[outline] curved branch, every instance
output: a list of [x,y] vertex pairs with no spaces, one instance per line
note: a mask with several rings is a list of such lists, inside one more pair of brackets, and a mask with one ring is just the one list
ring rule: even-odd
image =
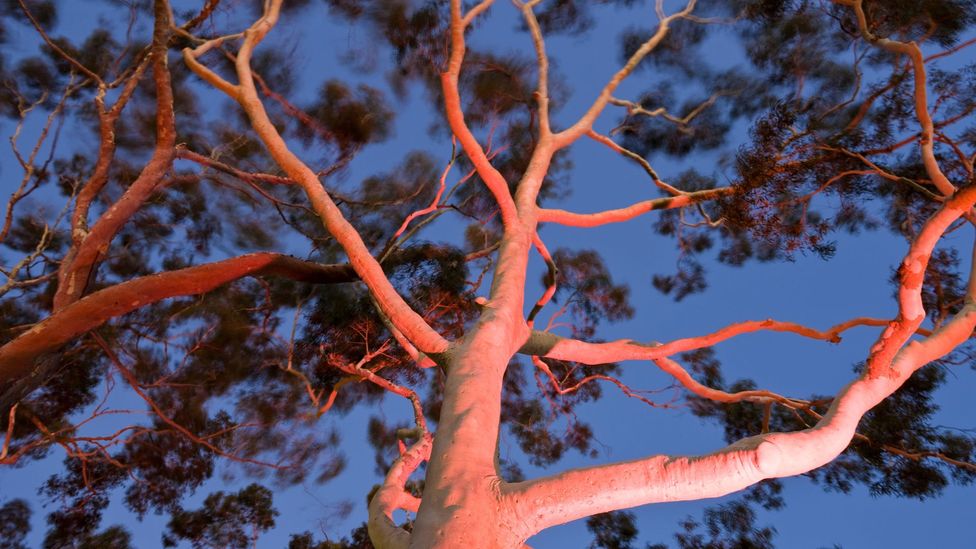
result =
[[928,108],[927,81],[924,56],[916,42],[902,42],[876,36],[871,32],[861,0],[834,0],[837,3],[850,6],[854,10],[861,35],[869,42],[892,53],[905,55],[911,60],[914,77],[914,106],[921,129],[920,150],[926,172],[933,183],[945,197],[951,196],[955,191],[955,187],[944,174],[938,164],[934,151],[934,123]]
[[534,325],[534,321],[539,312],[545,307],[556,293],[558,285],[558,269],[548,249],[537,232],[533,238],[533,244],[547,266],[547,273],[546,277],[547,285],[546,289],[534,305],[527,317],[527,323],[530,328]]
[[409,546],[410,533],[395,525],[392,516],[396,509],[413,508],[416,504],[416,498],[404,491],[404,486],[412,473],[425,461],[429,459],[433,440],[431,435],[424,433],[419,440],[394,462],[383,483],[369,502],[367,527],[371,541],[377,545],[379,549],[405,549]]
[[[525,522],[528,536],[543,529],[593,514],[650,503],[693,500],[721,496],[747,487],[763,479],[797,475],[825,464],[846,448],[862,415],[898,388],[908,376],[897,378],[862,378],[848,386],[835,401],[823,420],[811,429],[793,433],[773,433],[747,438],[713,453],[699,456],[677,457],[662,455],[631,461],[568,471],[554,476],[504,486],[504,496],[512,501],[516,511]],[[976,316],[970,311],[965,323],[970,332],[976,324]],[[921,359],[911,361],[920,365]]]
[[235,61],[239,84],[235,86],[221,80],[196,60],[196,56],[212,47],[212,42],[208,42],[194,50],[183,49],[184,58],[191,69],[201,77],[226,93],[242,107],[250,120],[252,127],[272,157],[288,176],[302,187],[323,224],[345,251],[353,268],[375,297],[383,312],[393,323],[418,349],[427,354],[435,354],[445,351],[449,344],[443,337],[427,324],[425,320],[405,302],[386,276],[379,262],[373,257],[357,231],[344,216],[323,186],[315,172],[293,153],[271,121],[257,93],[249,62],[255,48],[277,22],[282,0],[267,2],[265,13],[244,34],[244,40]]
[[551,222],[569,226],[586,228],[627,221],[651,211],[680,208],[734,193],[734,189],[729,187],[718,188],[686,193],[675,196],[642,201],[623,208],[585,214],[558,209],[539,209],[538,222]]
[[115,124],[134,92],[152,58],[146,55],[128,78],[114,104],[109,108],[105,108],[104,100],[105,91],[99,90],[94,99],[99,119],[99,141],[97,157],[91,173],[79,191],[71,221],[72,247],[78,247],[88,233],[88,215],[91,205],[107,183],[109,172],[115,153]]
[[976,325],[976,302],[970,293],[962,310],[949,322],[924,340],[905,345],[924,317],[920,294],[922,278],[932,250],[946,229],[976,202],[976,188],[970,187],[957,194],[929,220],[910,248],[900,275],[899,316],[879,338],[871,350],[864,373],[839,393],[822,419],[813,428],[791,433],[768,433],[744,439],[713,453],[692,457],[655,456],[637,460],[569,471],[554,476],[503,486],[503,495],[512,505],[513,513],[525,523],[525,537],[546,528],[597,513],[651,503],[718,497],[749,486],[763,479],[801,474],[828,463],[846,448],[856,433],[856,427],[864,414],[899,388],[918,368],[945,355],[970,337]]
[[610,100],[613,93],[619,85],[637,66],[646,56],[658,46],[668,33],[670,24],[675,20],[689,16],[695,7],[696,0],[689,0],[682,10],[664,18],[663,13],[662,1],[658,0],[657,4],[660,20],[656,32],[636,50],[627,61],[611,78],[590,107],[575,124],[555,135],[555,148],[559,149],[570,145],[591,128]]
[[471,20],[489,6],[491,1],[483,2],[471,10],[465,17],[461,16],[461,0],[451,0],[450,53],[447,70],[441,74],[441,87],[444,95],[445,113],[452,132],[457,138],[479,175],[494,197],[499,206],[501,219],[506,228],[515,225],[517,214],[514,200],[504,177],[491,163],[482,147],[465,122],[459,93],[458,82],[466,48],[464,32]]
[[0,387],[16,386],[20,397],[14,397],[8,388],[0,397],[0,409],[6,408],[42,382],[45,375],[35,368],[35,360],[113,318],[167,298],[202,294],[227,283],[246,276],[277,275],[304,282],[323,283],[351,282],[359,279],[349,265],[321,265],[274,253],[255,253],[193,267],[146,276],[111,286],[93,293],[67,306],[0,347]]
[[245,463],[278,469],[284,468],[283,466],[244,457],[227,452],[216,446],[207,439],[214,435],[197,435],[175,420],[143,389],[136,376],[129,368],[125,366],[109,344],[97,332],[92,334],[96,342],[131,388],[150,408],[159,420],[172,428],[193,443],[201,446],[219,456]]
[[[87,235],[72,235],[80,240],[69,251],[58,272],[58,287],[54,297],[54,308],[59,309],[79,299],[84,293],[95,268],[111,242],[120,229],[157,189],[165,174],[171,169],[175,153],[175,140],[176,136],[172,86],[168,64],[168,43],[171,29],[168,6],[158,1],[155,7],[155,17],[152,50],[151,54],[156,98],[156,144],[152,155],[138,176],[119,199],[102,215]],[[110,161],[115,142],[103,143],[100,148],[100,160]],[[96,191],[104,184],[103,180],[99,184],[89,183]],[[111,117],[102,120],[102,124],[115,122]]]
[[[772,319],[735,323],[705,335],[674,340],[664,344],[644,343],[626,339],[600,343],[595,343],[563,337],[547,332],[535,331],[518,353],[586,364],[601,364],[629,360],[652,360],[710,346],[743,334],[764,331],[791,333],[805,337],[836,343],[840,342],[842,333],[851,328],[861,326],[886,326],[890,324],[890,320],[860,317],[836,325],[826,330],[816,330],[796,323],[776,321]],[[926,330],[916,330],[921,335],[930,335]]]

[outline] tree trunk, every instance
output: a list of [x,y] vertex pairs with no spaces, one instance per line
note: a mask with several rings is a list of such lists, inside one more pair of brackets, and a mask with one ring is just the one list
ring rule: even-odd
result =
[[487,310],[471,337],[455,348],[446,361],[447,371],[444,400],[427,472],[423,497],[411,537],[411,548],[490,548],[521,547],[524,529],[509,523],[514,515],[501,498],[500,487],[503,481],[498,475],[495,464],[499,428],[502,382],[505,370],[511,358],[513,323],[508,323],[497,311]]
[[[488,475],[472,473],[456,479],[450,486],[435,491],[427,489],[410,538],[410,547],[416,549],[450,549],[462,547],[466,549],[497,549],[522,547],[524,540],[524,529],[513,523],[513,514],[505,508],[498,490],[501,480],[492,472]],[[430,497],[437,500],[437,506],[428,503]]]

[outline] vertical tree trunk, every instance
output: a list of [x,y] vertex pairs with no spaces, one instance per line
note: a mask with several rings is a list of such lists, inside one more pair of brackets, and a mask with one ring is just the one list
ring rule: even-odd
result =
[[509,351],[513,342],[509,323],[495,311],[488,310],[471,337],[453,350],[448,357],[444,400],[428,467],[423,497],[411,538],[411,548],[446,548],[450,547],[485,548],[519,547],[523,540],[517,525],[507,523],[513,515],[503,507],[500,489],[502,479],[498,476],[495,465],[500,416],[502,382],[505,370],[512,355]]

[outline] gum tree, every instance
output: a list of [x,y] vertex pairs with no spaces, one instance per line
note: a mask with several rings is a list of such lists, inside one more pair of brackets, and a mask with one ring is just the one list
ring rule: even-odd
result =
[[[211,0],[186,13],[158,0],[134,8],[125,43],[114,28],[96,30],[81,46],[48,33],[55,9],[46,3],[19,2],[7,10],[40,37],[43,53],[4,70],[14,149],[24,173],[8,204],[2,240],[19,258],[6,264],[4,344],[0,349],[0,400],[6,433],[0,460],[10,467],[63,447],[67,466],[44,489],[73,503],[51,515],[47,543],[128,543],[123,529],[96,530],[110,493],[121,486],[133,512],[170,511],[169,542],[186,539],[199,546],[245,545],[275,521],[268,493],[260,486],[209,496],[200,511],[181,509],[181,494],[211,478],[216,457],[296,483],[316,468],[324,481],[340,471],[336,434],[317,431],[315,420],[391,394],[410,403],[413,425],[370,427],[386,476],[369,498],[368,538],[375,547],[518,547],[544,529],[589,516],[598,540],[629,539],[627,515],[605,513],[653,503],[711,498],[822,469],[824,483],[884,481],[896,493],[921,497],[938,492],[949,474],[966,483],[976,474],[973,438],[932,427],[893,402],[929,401],[932,364],[963,359],[976,322],[976,284],[970,260],[941,245],[947,232],[971,230],[976,191],[973,187],[972,67],[947,72],[932,66],[966,50],[975,8],[968,2],[690,2],[645,6],[646,23],[622,32],[622,64],[579,114],[557,110],[570,91],[550,64],[547,36],[584,32],[593,20],[586,6],[570,1],[403,3],[328,2],[331,15],[365,28],[395,53],[390,87],[425,89],[439,114],[433,131],[454,146],[446,164],[416,153],[348,194],[335,186],[369,144],[384,140],[394,115],[378,89],[329,79],[310,103],[289,98],[302,75],[290,74],[284,51],[267,43],[286,30],[288,2],[267,0],[252,23],[248,6]],[[680,299],[706,286],[700,257],[718,245],[718,260],[736,265],[805,253],[832,254],[831,233],[886,225],[907,242],[894,280],[897,311],[891,318],[844,318],[826,330],[774,319],[748,320],[670,342],[600,341],[597,326],[630,315],[626,288],[614,284],[597,253],[560,249],[551,254],[539,229],[548,224],[584,229],[657,215],[656,230],[673,239],[682,256],[675,274],[654,276],[655,287]],[[593,435],[585,424],[551,425],[543,406],[570,416],[575,405],[598,397],[601,382],[651,403],[625,383],[622,363],[652,363],[681,385],[693,412],[724,424],[729,444],[702,456],[657,455],[525,478],[498,455],[506,424],[534,464],[554,464],[568,448],[586,450]],[[710,348],[721,342],[764,330],[832,342],[863,326],[881,328],[855,377],[832,396],[788,397],[744,381],[726,385]],[[591,140],[643,168],[662,196],[602,212],[553,208],[568,173],[567,160],[581,140]],[[533,54],[523,59],[469,48],[483,19],[501,9],[515,9]],[[690,169],[667,182],[649,161],[656,153],[680,158],[732,146],[726,184]],[[88,427],[122,412],[109,397],[119,378],[144,404],[150,416],[93,436]],[[723,69],[707,64],[713,29],[733,29],[750,70]],[[95,157],[53,152],[65,114],[95,130]],[[463,244],[420,242],[416,236],[452,214],[467,224]],[[23,202],[55,185],[68,203],[46,219]],[[623,83],[650,67],[663,76],[640,98],[620,98]],[[36,109],[50,113],[35,129],[36,147],[23,154],[17,138]],[[570,335],[537,321],[542,310],[572,316]],[[530,265],[536,256],[545,264],[544,289],[536,300]],[[521,360],[533,367],[539,392],[528,395]],[[749,142],[735,144],[734,122],[750,120]],[[153,23],[146,45],[130,35],[147,16]],[[281,233],[302,241],[303,260],[268,248],[297,249]],[[615,108],[625,113],[611,132],[599,131]],[[208,121],[205,105],[222,100],[221,117]],[[393,520],[397,509],[416,515],[407,525]],[[313,546],[311,535],[293,538],[294,546]],[[840,207],[821,214],[826,196]],[[16,505],[3,512],[22,521]]]

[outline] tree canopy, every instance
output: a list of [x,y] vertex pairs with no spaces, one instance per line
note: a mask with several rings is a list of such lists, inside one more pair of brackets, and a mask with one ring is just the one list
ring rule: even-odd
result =
[[[733,548],[776,546],[771,511],[789,507],[781,478],[804,475],[824,489],[927,500],[976,479],[976,436],[965,420],[939,412],[948,385],[972,382],[971,338],[976,321],[976,189],[975,2],[968,0],[691,0],[685,1],[155,0],[106,1],[4,0],[0,4],[0,127],[10,139],[0,170],[6,202],[0,235],[0,482],[18,470],[46,477],[37,496],[0,490],[0,547],[26,547],[33,514],[47,501],[43,547],[135,547],[136,520],[162,515],[161,546],[250,547],[285,517],[277,493],[300,487],[337,517],[360,516],[364,524],[342,533],[314,523],[290,533],[289,548],[518,547],[548,528],[583,518],[593,547]],[[769,269],[824,267],[860,238],[882,239],[887,247],[871,258],[889,308],[865,307],[842,289],[855,314],[810,306],[803,318],[742,317],[711,286],[735,269],[758,286],[756,310],[765,312],[763,281]],[[637,438],[679,415],[690,415],[721,438],[691,450],[656,439],[655,454],[613,459],[594,418],[602,412]],[[727,345],[766,334],[791,341],[748,361],[802,363],[804,339],[848,352],[772,386],[744,360],[723,366]],[[631,507],[733,494],[664,532],[643,532]],[[331,487],[349,466],[365,462],[375,467],[363,493],[337,495]]]

